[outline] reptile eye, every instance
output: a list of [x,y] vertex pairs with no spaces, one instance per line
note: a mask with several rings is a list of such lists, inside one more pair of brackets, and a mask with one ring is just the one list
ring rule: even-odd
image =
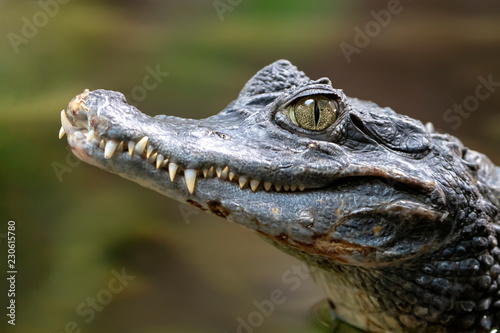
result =
[[289,108],[289,116],[291,121],[296,125],[306,130],[315,131],[321,131],[327,128],[334,123],[337,118],[337,112],[338,108],[336,102],[324,96],[318,95],[316,96],[309,96],[301,98]]

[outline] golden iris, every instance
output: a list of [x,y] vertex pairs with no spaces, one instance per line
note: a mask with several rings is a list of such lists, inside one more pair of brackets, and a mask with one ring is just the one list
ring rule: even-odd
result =
[[321,131],[327,128],[334,123],[337,118],[337,106],[335,102],[324,96],[319,95],[317,96],[309,96],[301,98],[289,108],[289,117],[294,124],[304,129],[312,131]]

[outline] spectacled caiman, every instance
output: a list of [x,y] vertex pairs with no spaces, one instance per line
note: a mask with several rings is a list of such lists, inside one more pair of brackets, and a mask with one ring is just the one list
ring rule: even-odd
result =
[[281,249],[310,265],[316,282],[323,287],[338,318],[358,328],[372,332],[489,332],[500,327],[500,250],[497,243],[500,232],[500,170],[484,155],[467,148],[455,137],[435,131],[431,123],[427,125],[374,103],[345,96],[342,90],[333,88],[329,79],[311,80],[288,61],[280,60],[262,69],[247,82],[237,98],[218,114],[201,120],[186,119],[162,115],[150,117],[129,104],[121,93],[104,90],[87,91],[76,96],[62,112],[60,137],[66,134],[72,152],[83,161],[136,182],[181,202],[186,202],[255,231]]

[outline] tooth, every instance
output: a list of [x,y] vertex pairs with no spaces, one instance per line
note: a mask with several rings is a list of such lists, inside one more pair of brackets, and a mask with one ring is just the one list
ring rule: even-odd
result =
[[153,148],[151,145],[148,145],[146,154],[146,158],[149,158],[154,149]]
[[168,163],[168,159],[164,159],[164,160],[161,165],[162,168],[166,166]]
[[296,185],[293,185],[290,187],[291,191],[296,191],[297,187]]
[[250,183],[251,188],[254,193],[258,187],[260,183],[258,180],[251,180]]
[[221,173],[221,177],[219,177],[223,180],[227,180],[225,179],[227,178],[229,169],[227,165],[222,171]]
[[278,184],[274,184],[276,191],[279,192],[281,190],[282,186],[283,185]]
[[128,147],[129,155],[132,156],[133,154],[134,149],[135,147],[135,143],[133,141],[129,141],[128,143]]
[[93,129],[89,131],[87,137],[87,139],[90,143],[95,137],[95,133],[94,129]]
[[222,168],[218,167],[216,169],[216,173],[218,178],[221,178]]
[[239,177],[239,185],[241,189],[245,186],[247,182],[247,178],[243,176]]
[[272,183],[268,182],[264,182],[263,185],[266,191],[269,191],[271,189]]
[[206,178],[208,174],[208,169],[204,168],[202,169],[204,177]]
[[68,119],[64,110],[62,110],[61,113],[61,121],[62,127],[64,127],[66,129],[70,129],[72,126]]
[[62,138],[65,134],[65,132],[64,127],[61,126],[59,133],[59,139],[63,139]]
[[144,136],[135,146],[135,151],[140,157],[144,151],[146,147],[147,143],[149,139],[147,136]]
[[178,168],[178,165],[174,163],[169,163],[168,168],[170,179],[173,182],[175,178],[176,172]]
[[152,164],[155,164],[155,161],[157,157],[158,153],[156,152],[150,156],[151,157],[147,159],[148,162]]
[[105,159],[110,159],[113,155],[118,145],[118,143],[117,142],[113,140],[109,140],[106,144],[105,146],[105,150],[104,155]]
[[288,185],[284,185],[283,187],[284,191],[288,191],[290,188],[290,186]]
[[161,167],[164,160],[164,156],[160,154],[158,154],[156,162],[156,168],[159,169]]
[[105,145],[105,140],[103,139],[101,139],[99,146],[99,148],[104,149]]
[[305,190],[305,186],[303,185],[299,185],[299,189],[300,191],[304,191]]
[[235,173],[233,172],[229,172],[229,180],[232,181],[235,175]]
[[184,175],[186,183],[189,193],[193,194],[195,185],[197,170],[193,169],[187,169],[184,171]]
[[85,135],[81,132],[79,131],[78,131],[74,132],[74,133],[70,135],[70,137],[73,136],[78,140],[82,140],[85,139]]
[[208,171],[208,177],[213,177],[214,172],[214,168],[212,166]]

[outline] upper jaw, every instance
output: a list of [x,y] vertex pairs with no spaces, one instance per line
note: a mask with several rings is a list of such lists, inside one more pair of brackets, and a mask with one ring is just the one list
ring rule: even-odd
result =
[[[292,167],[284,162],[278,169],[264,158],[260,151],[247,140],[241,140],[248,144],[244,147],[238,147],[233,144],[238,134],[238,129],[220,123],[220,119],[206,119],[203,123],[199,121],[165,116],[151,117],[142,113],[134,107],[127,104],[123,95],[115,92],[102,90],[87,91],[76,96],[61,113],[62,126],[60,136],[68,134],[68,142],[75,155],[86,162],[144,184],[140,179],[149,177],[143,170],[149,164],[151,171],[164,172],[170,181],[174,181],[176,174],[184,174],[187,192],[194,194],[197,177],[209,178],[214,177],[237,183],[242,188],[248,187],[253,191],[263,190],[268,191],[303,191],[307,188],[304,182],[292,177],[283,177],[280,168],[287,169]],[[319,186],[319,182],[311,182],[310,187]],[[140,168],[136,165],[138,160],[145,165]]]

